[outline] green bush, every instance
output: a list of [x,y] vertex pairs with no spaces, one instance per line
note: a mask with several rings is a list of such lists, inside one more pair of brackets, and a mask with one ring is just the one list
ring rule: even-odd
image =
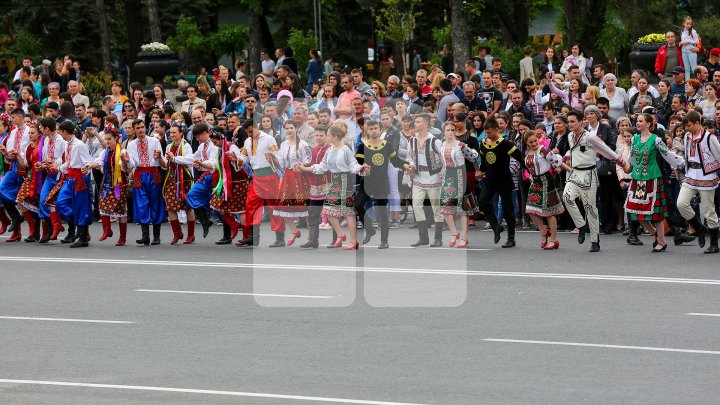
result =
[[294,56],[298,66],[298,75],[301,79],[302,83],[306,81],[307,76],[305,72],[309,62],[309,52],[315,48],[315,40],[313,30],[308,30],[306,34],[301,30],[295,28],[291,28],[287,42],[289,47],[293,50]]
[[[512,48],[508,48],[496,39],[492,38],[480,43],[476,43],[472,48],[471,56],[477,55],[477,52],[480,46],[486,46],[491,48],[491,54],[493,57],[501,59],[503,68],[507,71],[510,78],[516,80],[520,77],[519,61],[524,57],[524,46],[516,46]],[[489,65],[488,68],[492,68]]]
[[97,107],[101,107],[103,97],[109,93],[112,81],[112,76],[107,72],[101,71],[96,74],[88,73],[81,74],[80,82],[84,88],[84,94],[88,96],[91,104]]

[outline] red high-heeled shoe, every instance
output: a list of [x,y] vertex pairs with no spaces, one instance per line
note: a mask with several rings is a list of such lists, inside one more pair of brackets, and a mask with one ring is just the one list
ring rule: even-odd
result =
[[454,247],[456,243],[457,239],[459,239],[460,235],[459,231],[457,234],[454,234],[450,236],[453,238],[449,243],[449,247]]
[[551,234],[550,230],[546,228],[544,234],[543,232],[542,239],[540,244],[540,248],[543,249],[545,249],[548,244],[548,240],[547,238],[551,236]]
[[558,240],[554,240],[548,244],[542,249],[547,250],[554,250],[559,248],[560,247],[560,243]]
[[350,244],[346,246],[343,247],[343,250],[357,250],[359,247],[359,243],[357,242],[353,243],[355,244]]
[[291,233],[292,237],[287,241],[286,246],[288,246],[288,247],[294,244],[295,240],[300,237],[301,237],[301,233],[298,229],[295,233]]
[[462,249],[463,248],[467,248],[469,241],[465,239],[459,239],[460,242],[458,242],[457,247],[458,248]]
[[341,235],[336,239],[335,243],[331,245],[331,248],[338,248],[342,246],[342,242],[346,241],[346,235]]

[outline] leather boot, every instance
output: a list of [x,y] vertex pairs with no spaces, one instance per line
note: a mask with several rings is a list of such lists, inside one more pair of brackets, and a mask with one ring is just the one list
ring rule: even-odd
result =
[[718,240],[719,230],[720,229],[717,228],[713,229],[709,229],[710,235],[710,244],[708,248],[703,252],[706,254],[712,254],[720,252],[720,248],[718,246]]
[[10,218],[11,222],[7,230],[9,232],[14,232],[18,228],[19,228],[21,223],[24,222],[23,215],[20,214],[17,208],[15,203],[6,202],[2,204],[7,214]]
[[701,248],[705,247],[706,240],[705,233],[705,228],[702,223],[696,216],[691,219],[687,221],[691,225],[695,232],[693,235],[697,237],[699,245]]
[[671,226],[671,230],[673,235],[673,240],[675,245],[680,245],[683,243],[688,243],[694,241],[695,238],[683,232],[682,233],[682,229],[676,226]]
[[23,239],[22,238],[20,225],[14,229],[10,238],[6,239],[6,242],[18,242]]
[[505,243],[500,247],[505,248],[509,248],[514,247],[516,246],[515,237],[515,227],[511,226],[508,226],[508,237]]
[[78,226],[78,239],[74,243],[69,246],[70,248],[89,247],[89,231],[88,226]]
[[231,231],[230,240],[234,240],[237,235],[239,230],[240,230],[241,226],[230,214],[223,214],[222,218],[225,223],[229,226]]
[[6,232],[8,227],[11,223],[10,219],[7,215],[4,209],[5,208],[0,208],[0,235],[5,233]]
[[52,233],[49,240],[57,240],[58,235],[65,230],[63,224],[62,219],[58,213],[52,210],[50,214],[50,218],[53,228]]
[[76,237],[76,228],[75,224],[71,221],[69,221],[68,224],[68,232],[65,238],[61,240],[61,243],[65,244],[72,243],[75,241]]
[[[174,245],[184,237],[179,220],[175,219],[177,220],[171,220],[170,223],[173,234],[173,238],[170,245]],[[154,232],[154,227],[153,230]]]
[[[243,227],[243,239],[239,240],[236,244],[236,246],[241,247],[246,246],[250,247],[253,246],[257,246],[259,242],[259,226],[254,225],[249,227]],[[246,219],[247,222],[250,219]]]
[[213,222],[209,220],[207,211],[203,208],[199,208],[194,210],[197,218],[202,226],[203,230],[203,238],[206,238],[209,232],[210,227],[213,225]]
[[154,224],[152,225],[153,229],[153,238],[151,244],[152,245],[158,245],[162,242],[160,240],[161,228],[161,224]]
[[417,247],[427,245],[429,245],[429,240],[427,223],[424,221],[417,221],[417,226],[419,237],[418,241],[411,245],[413,247]]
[[586,222],[586,224],[579,228],[578,238],[578,242],[579,244],[583,244],[586,238],[586,234],[590,232],[589,226]]
[[270,248],[283,247],[286,245],[285,240],[285,233],[281,231],[277,231],[275,232],[276,236],[276,241],[270,245],[269,246]]
[[188,221],[187,224],[187,237],[183,243],[184,244],[191,244],[194,242],[195,238],[195,222],[193,221]]
[[298,247],[305,249],[317,249],[319,246],[318,238],[319,232],[318,224],[314,224],[312,225],[308,225],[308,240],[303,244]]
[[127,227],[127,223],[124,223],[120,222],[119,225],[120,235],[115,245],[118,246],[124,246],[126,242]]
[[40,240],[39,239],[39,243],[44,244],[49,242],[53,229],[50,219],[43,219],[42,221],[41,219],[42,236]]
[[434,236],[434,240],[432,244],[429,246],[434,247],[440,247],[443,245],[442,238],[442,234],[444,226],[444,222],[437,222],[435,223]]
[[635,246],[642,246],[643,242],[639,239],[638,235],[638,231],[640,226],[640,223],[636,221],[631,221],[628,228],[629,230],[629,234],[627,240],[627,244]]
[[38,227],[39,223],[36,220],[33,213],[29,211],[24,211],[23,216],[28,224],[29,232],[29,236],[23,240],[30,243],[39,241]]
[[219,240],[214,243],[217,245],[226,245],[231,243],[232,241],[231,234],[232,236],[232,230],[230,225],[225,222],[224,221],[222,225],[223,227],[223,237]]
[[149,229],[150,224],[141,224],[141,239],[136,240],[136,243],[142,245],[149,246],[150,244]]
[[103,233],[99,240],[99,241],[103,241],[107,239],[108,238],[113,236],[113,232],[111,226],[110,217],[108,216],[101,216],[101,220],[103,231]]

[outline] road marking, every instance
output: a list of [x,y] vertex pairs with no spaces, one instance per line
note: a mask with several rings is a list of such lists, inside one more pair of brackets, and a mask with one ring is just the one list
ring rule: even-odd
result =
[[706,313],[688,313],[685,315],[692,316],[697,316],[714,317],[720,317],[720,314]]
[[241,296],[275,297],[290,298],[304,298],[327,299],[336,298],[340,296],[327,296],[305,295],[296,295],[274,294],[250,293],[217,292],[201,291],[168,290],[140,289],[136,289],[135,292],[169,293],[184,294],[218,295]]
[[294,395],[262,393],[231,391],[212,390],[181,388],[146,386],[124,385],[69,382],[57,381],[29,380],[15,379],[0,379],[0,383],[15,384],[40,385],[75,387],[112,389],[146,391],[154,391],[180,393],[184,393],[246,397],[266,398],[305,401],[373,405],[424,405],[426,404],[394,402],[338,398]]
[[720,351],[699,350],[691,349],[681,349],[657,347],[635,346],[585,343],[569,342],[543,341],[535,340],[499,339],[487,338],[483,341],[496,342],[533,344],[566,346],[589,347],[636,350],[651,351],[672,352],[720,355]]
[[[720,285],[720,279],[700,279],[632,276],[594,274],[510,272],[459,270],[427,269],[383,267],[327,266],[315,265],[257,263],[233,263],[141,260],[111,259],[26,257],[2,257],[6,261],[54,263],[71,263],[117,265],[123,265],[130,270],[138,266],[144,266],[194,267],[213,268],[264,269],[298,271],[328,271],[351,272],[380,273],[423,274],[458,276],[512,277],[529,278],[540,278],[604,281],[624,281],[656,283],[704,285]],[[86,267],[91,270],[98,267]]]
[[[472,248],[468,247],[466,248],[436,247],[431,248],[433,251],[438,250],[446,250],[459,252],[468,251],[491,251],[494,249],[484,248]],[[389,249],[407,249],[422,250],[423,248],[414,247],[410,246],[397,246],[391,245]],[[377,245],[360,245],[366,248],[377,248]]]
[[134,322],[126,321],[101,320],[81,319],[55,318],[33,317],[2,316],[0,316],[0,319],[15,320],[21,320],[44,321],[66,322],[89,323],[112,324],[134,324]]

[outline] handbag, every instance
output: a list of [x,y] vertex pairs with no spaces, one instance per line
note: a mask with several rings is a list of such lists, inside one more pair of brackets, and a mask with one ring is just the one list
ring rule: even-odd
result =
[[605,177],[615,175],[615,163],[604,158],[599,158],[596,163],[597,175],[602,177],[603,176]]

